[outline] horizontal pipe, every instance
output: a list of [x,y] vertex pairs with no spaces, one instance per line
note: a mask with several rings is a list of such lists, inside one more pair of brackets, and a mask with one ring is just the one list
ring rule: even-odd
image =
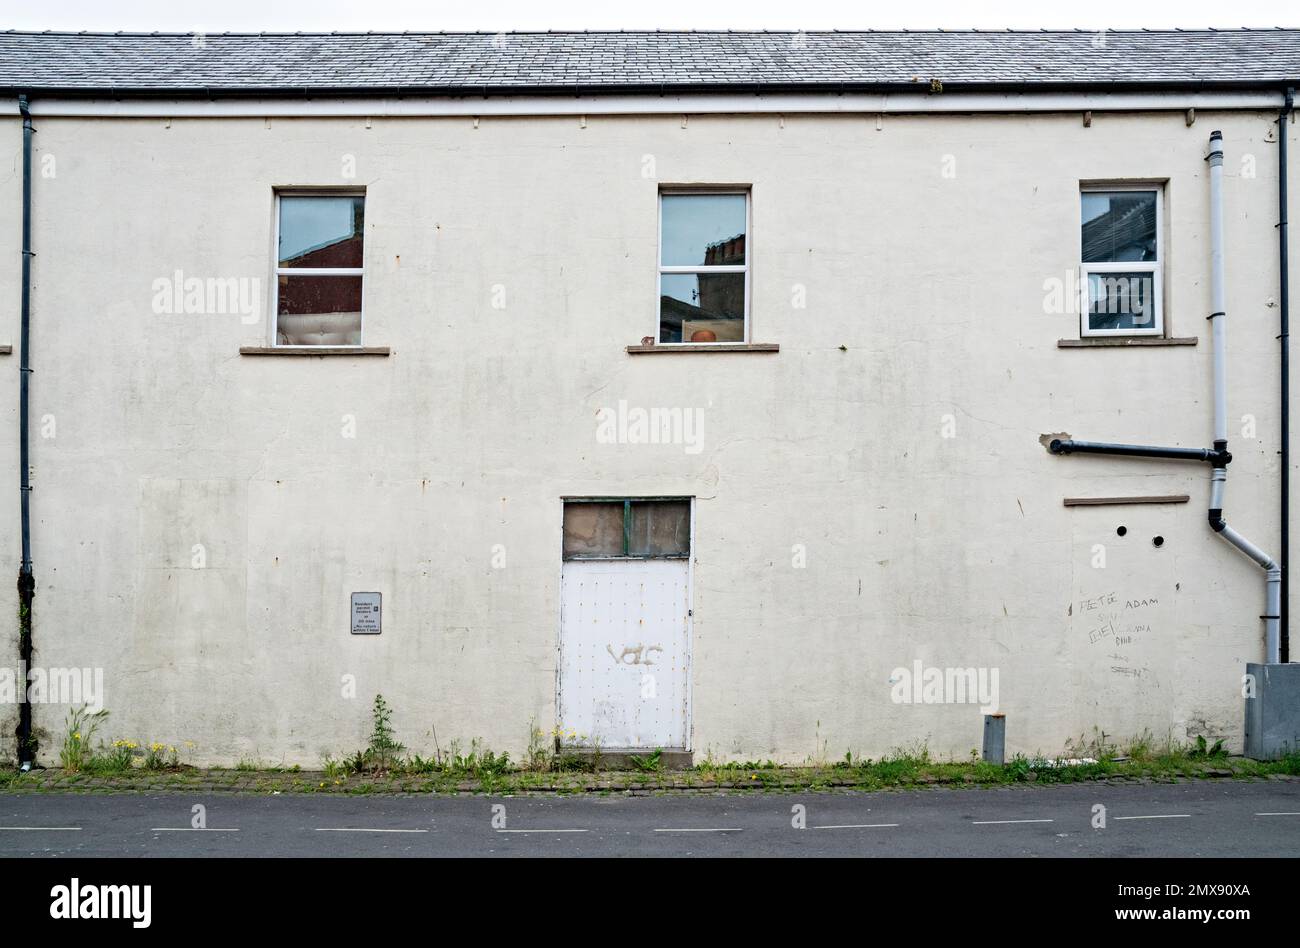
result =
[[1048,449],[1054,454],[1091,453],[1096,454],[1207,462],[1219,467],[1231,462],[1231,455],[1225,450],[1214,448],[1187,448],[1092,442],[1069,439],[1052,439]]

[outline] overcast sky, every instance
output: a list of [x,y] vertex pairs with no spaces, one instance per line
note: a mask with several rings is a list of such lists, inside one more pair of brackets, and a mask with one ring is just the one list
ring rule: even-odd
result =
[[1240,27],[1300,26],[1300,2],[1207,2],[1188,0],[1139,3],[1132,0],[1092,0],[1088,3],[1053,5],[1042,0],[928,0],[911,3],[874,3],[850,0],[754,0],[713,4],[692,0],[661,0],[621,3],[617,0],[475,0],[466,4],[441,0],[113,0],[44,0],[28,3],[6,0],[0,7],[0,28],[17,29],[186,31],[257,30],[296,31],[575,29],[720,29],[1011,28]]

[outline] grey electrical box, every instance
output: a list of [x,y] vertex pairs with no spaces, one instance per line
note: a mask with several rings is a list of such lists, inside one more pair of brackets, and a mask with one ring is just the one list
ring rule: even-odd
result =
[[1300,749],[1300,663],[1269,664],[1247,663],[1247,674],[1253,677],[1253,695],[1248,693],[1245,703],[1245,756],[1259,760],[1275,759]]
[[380,592],[352,592],[351,597],[351,634],[380,634],[382,623],[382,597]]
[[1005,714],[999,713],[993,713],[984,715],[984,728],[982,757],[984,761],[1000,765],[1005,764],[1005,739],[1006,721]]

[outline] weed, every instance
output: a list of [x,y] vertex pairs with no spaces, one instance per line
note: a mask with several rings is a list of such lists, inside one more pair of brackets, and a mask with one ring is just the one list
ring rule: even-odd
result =
[[372,770],[384,772],[390,770],[406,747],[396,740],[391,724],[391,712],[381,694],[376,694],[372,711],[372,729],[365,757]]
[[1009,775],[1014,781],[1023,781],[1027,779],[1031,770],[1030,764],[1027,758],[1022,754],[1016,754],[1010,762],[1005,765]]
[[1125,749],[1125,755],[1131,760],[1137,762],[1147,762],[1155,756],[1155,743],[1149,729],[1145,729],[1142,733],[1130,739]]
[[[1119,752],[1113,742],[1108,741],[1105,732],[1094,726],[1091,739],[1081,735],[1078,741],[1067,740],[1065,746],[1066,756],[1072,758],[1092,758],[1100,761],[1113,760]],[[1144,747],[1150,745],[1150,739],[1148,733]]]
[[66,733],[60,753],[60,763],[64,770],[70,773],[80,772],[94,756],[92,740],[99,726],[109,713],[104,709],[91,713],[84,707],[69,710],[66,723]]
[[807,759],[808,764],[815,768],[821,768],[825,767],[827,762],[826,757],[829,741],[821,739],[820,728],[820,719],[815,724],[815,749],[813,755]]
[[[146,745],[143,763],[144,769],[154,771],[177,768],[179,764],[176,748],[162,743],[155,742]],[[256,769],[255,765],[248,769]]]
[[357,774],[364,773],[368,768],[368,762],[365,750],[358,750],[351,756],[344,759],[340,764],[347,774]]
[[553,759],[553,770],[561,772],[593,772],[595,768],[593,758],[588,755],[579,754],[571,752],[561,752]]
[[437,757],[429,758],[424,758],[417,754],[405,762],[403,769],[408,773],[419,774],[433,773],[442,770],[441,764]]
[[629,755],[629,759],[635,769],[641,772],[658,772],[662,770],[662,748],[656,748],[653,753],[645,756],[635,755]]
[[1207,741],[1204,735],[1197,735],[1194,744],[1187,750],[1186,757],[1195,760],[1202,760],[1223,758],[1227,756],[1223,739],[1217,739],[1212,746],[1207,745]]
[[104,748],[89,761],[86,769],[89,774],[118,774],[127,772],[131,770],[138,746],[135,741],[123,740],[114,740],[110,746]]
[[554,760],[553,742],[547,740],[547,735],[538,727],[535,718],[529,722],[529,741],[523,766],[524,770],[535,772],[545,772],[551,770]]
[[480,745],[479,739],[473,739],[468,752],[462,755],[459,750],[459,742],[452,742],[444,769],[457,774],[472,775],[481,779],[484,775],[499,776],[510,769],[509,754],[505,753],[498,755]]

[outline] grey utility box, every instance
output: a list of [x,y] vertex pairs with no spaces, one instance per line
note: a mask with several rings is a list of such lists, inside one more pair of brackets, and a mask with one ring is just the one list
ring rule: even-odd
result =
[[1245,756],[1259,760],[1275,759],[1300,749],[1300,663],[1274,664],[1247,663],[1246,673],[1253,677],[1253,697],[1248,695],[1245,702]]

